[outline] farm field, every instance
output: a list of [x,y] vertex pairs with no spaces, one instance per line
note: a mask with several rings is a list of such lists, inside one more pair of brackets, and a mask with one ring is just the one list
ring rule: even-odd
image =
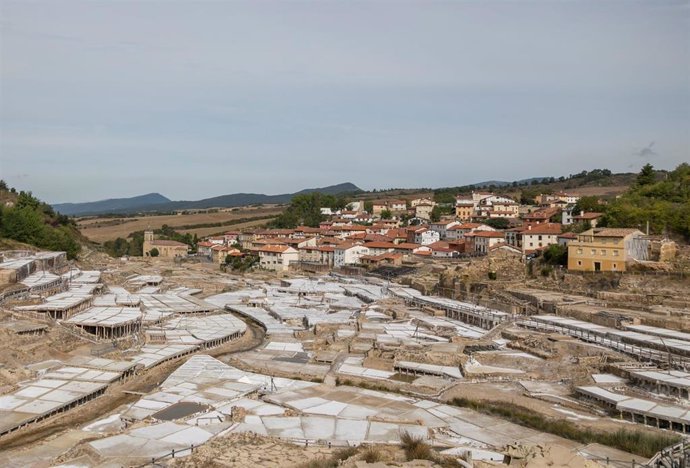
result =
[[[126,238],[132,232],[144,230],[148,228],[157,229],[166,224],[182,233],[190,233],[202,236],[224,231],[239,229],[260,225],[270,221],[269,217],[278,216],[284,208],[276,205],[267,205],[259,207],[241,207],[229,212],[199,213],[193,214],[143,216],[130,218],[97,218],[91,217],[78,220],[78,227],[83,235],[92,241],[100,243],[120,237]],[[211,227],[205,226],[193,227],[209,223],[221,223],[234,220],[244,219],[248,221],[244,223],[229,226]]]
[[232,225],[230,226],[187,229],[178,229],[177,231],[182,234],[190,233],[195,234],[200,237],[212,235],[227,231],[240,231],[245,229],[256,228],[269,222],[272,219],[264,219],[262,218]]
[[565,191],[571,194],[579,196],[608,196],[619,195],[623,193],[630,188],[626,185],[617,185],[615,186],[589,186],[570,189]]

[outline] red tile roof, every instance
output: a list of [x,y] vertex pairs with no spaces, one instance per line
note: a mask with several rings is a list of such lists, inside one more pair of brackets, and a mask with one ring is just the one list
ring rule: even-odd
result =
[[420,244],[412,243],[408,243],[404,242],[393,246],[395,247],[393,248],[400,250],[413,250],[422,247],[422,245]]
[[522,231],[523,235],[538,234],[545,234],[549,235],[560,234],[562,231],[562,225],[559,223],[545,223],[528,227]]
[[162,246],[181,247],[188,247],[188,245],[183,243],[171,240],[152,240],[154,241],[150,241],[150,245],[157,246]]
[[572,219],[578,219],[585,220],[596,219],[604,215],[603,214],[603,213],[594,212],[590,212],[588,213],[584,213],[580,215],[572,217],[574,218]]
[[504,238],[504,234],[503,232],[495,231],[474,231],[474,232],[467,234],[475,237],[492,238]]
[[286,245],[265,245],[267,246],[260,247],[256,249],[256,250],[260,252],[279,253],[283,253],[289,249],[292,248]]
[[391,242],[368,242],[364,244],[365,247],[370,248],[394,248],[397,246]]

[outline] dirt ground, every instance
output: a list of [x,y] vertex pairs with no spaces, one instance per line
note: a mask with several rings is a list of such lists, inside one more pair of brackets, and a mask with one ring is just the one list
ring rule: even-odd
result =
[[[187,225],[194,225],[208,223],[219,223],[244,218],[253,218],[271,216],[276,216],[282,212],[283,208],[272,205],[258,207],[240,207],[233,211],[227,212],[205,213],[178,215],[149,216],[129,218],[85,218],[78,221],[78,226],[82,234],[94,242],[102,242],[120,237],[126,238],[132,232],[144,230],[148,228],[157,229],[166,224],[174,228]],[[247,223],[234,225],[208,228],[201,228],[185,230],[179,229],[184,233],[189,232],[193,234],[206,235],[212,233],[245,228]],[[261,223],[269,221],[265,219]]]
[[181,468],[206,467],[222,467],[235,468],[258,467],[294,467],[312,460],[327,457],[334,451],[326,446],[313,446],[307,447],[293,444],[274,438],[245,433],[246,434],[232,434],[226,437],[221,437],[213,439],[208,443],[196,450],[194,454],[190,456],[171,463],[172,466]]
[[[215,467],[232,468],[243,468],[253,466],[265,468],[283,467],[298,468],[321,466],[334,466],[328,463],[333,457],[343,453],[343,448],[329,448],[325,446],[298,446],[275,438],[246,434],[231,434],[231,435],[214,439],[190,456],[182,459],[170,462],[169,465],[178,468]],[[394,467],[417,468],[439,468],[445,466],[460,466],[453,464],[441,464],[427,460],[415,460],[407,461],[405,453],[399,446],[377,445],[370,448],[363,446],[353,449],[338,462],[338,466],[349,468],[373,468]],[[513,456],[520,459],[514,466],[525,468],[595,468],[601,466],[595,462],[588,461],[564,448],[556,445],[544,446],[515,446],[507,447],[507,451]],[[488,462],[474,461],[475,468],[487,468],[506,465]]]
[[[42,335],[29,336],[25,335],[18,335],[8,330],[0,329],[0,389],[9,390],[19,382],[31,378],[33,373],[24,366],[53,359],[67,359],[80,346],[85,342],[57,327],[51,327],[48,332]],[[0,311],[0,321],[9,320],[9,315]]]

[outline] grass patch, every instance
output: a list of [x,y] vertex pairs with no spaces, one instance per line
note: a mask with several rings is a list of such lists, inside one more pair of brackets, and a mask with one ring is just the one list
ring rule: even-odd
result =
[[338,461],[343,461],[348,459],[355,455],[358,451],[358,447],[348,447],[337,450],[331,457]]
[[401,447],[404,451],[408,461],[417,460],[427,460],[434,461],[434,453],[430,445],[425,442],[421,437],[413,435],[407,432],[404,432],[400,434]]
[[358,451],[357,447],[346,447],[348,448],[343,448],[336,451],[329,457],[322,457],[300,464],[298,468],[336,468],[341,465],[341,462],[346,460],[355,455]]
[[422,437],[415,436],[405,431],[400,434],[401,448],[404,450],[407,461],[418,460],[428,460],[444,468],[462,468],[462,466],[455,458],[442,455],[433,449],[429,444],[424,441]]
[[511,422],[543,432],[550,433],[571,440],[587,444],[595,442],[648,458],[652,457],[660,450],[681,440],[681,436],[648,433],[637,430],[620,429],[614,432],[602,431],[579,427],[570,421],[548,418],[529,409],[509,402],[489,401],[479,401],[462,398],[455,398],[449,402],[456,406],[467,408],[489,415],[498,416]]
[[379,448],[371,446],[367,448],[362,454],[362,460],[368,463],[375,463],[383,460],[383,454]]

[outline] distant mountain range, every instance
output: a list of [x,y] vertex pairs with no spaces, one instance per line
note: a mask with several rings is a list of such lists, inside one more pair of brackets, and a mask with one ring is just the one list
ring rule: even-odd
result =
[[[492,185],[496,187],[503,187],[508,186],[513,184],[513,182],[492,180],[473,184],[469,185],[472,187],[479,187],[490,186]],[[544,179],[548,179],[548,177],[531,177],[533,178],[523,179],[516,181],[519,184],[528,184],[535,180],[540,181]]]
[[296,195],[317,192],[332,195],[361,192],[362,190],[352,183],[347,182],[326,187],[306,189],[293,193],[274,195],[247,193],[238,193],[225,195],[194,201],[173,201],[158,193],[152,193],[128,198],[110,199],[92,202],[78,203],[65,203],[52,205],[55,210],[62,214],[74,216],[82,216],[104,214],[126,214],[144,212],[168,212],[176,210],[193,209],[218,208],[242,206],[257,204],[275,204],[288,203]]

